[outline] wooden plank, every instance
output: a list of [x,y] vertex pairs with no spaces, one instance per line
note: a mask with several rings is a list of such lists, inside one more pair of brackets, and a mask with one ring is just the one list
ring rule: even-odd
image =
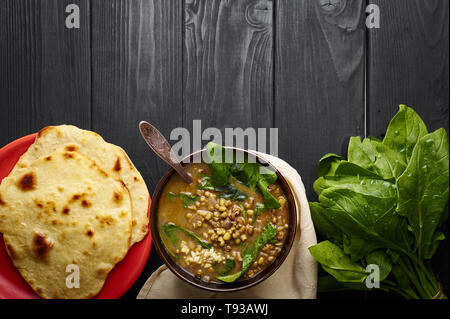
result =
[[[443,127],[449,130],[449,2],[445,0],[430,0],[424,1],[398,0],[394,1],[384,0],[370,0],[370,3],[376,4],[380,7],[381,17],[381,29],[371,29],[368,34],[368,50],[370,59],[368,65],[368,133],[377,137],[383,137],[389,121],[397,111],[397,105],[406,104],[414,108],[424,120],[430,131]],[[441,245],[434,259],[434,267],[440,279],[447,294],[449,285],[449,231],[447,222],[444,226],[444,232],[447,238]]]
[[93,82],[93,128],[108,140],[125,148],[136,165],[146,179],[150,190],[155,186],[167,166],[150,151],[140,136],[138,126],[139,120],[146,120],[157,126],[167,137],[173,127],[181,126],[182,68],[182,5],[174,1],[152,0],[117,0],[106,3],[101,1],[93,2],[92,12]]
[[[167,136],[174,127],[181,126],[182,86],[182,50],[183,4],[179,1],[155,0],[116,0],[112,1],[94,1],[92,5],[93,117],[93,129],[99,133],[107,140],[124,148],[143,176],[151,194],[159,180],[168,167],[150,150],[142,139],[138,130],[138,122],[145,119],[155,125]],[[125,297],[135,298],[147,278],[162,263],[153,249],[149,261],[141,276]]]
[[398,104],[406,104],[414,108],[425,121],[431,131],[441,127],[449,128],[449,2],[445,0],[420,1],[400,0],[393,1],[385,0],[370,0],[370,3],[376,4],[380,7],[381,15],[381,24],[380,29],[371,29],[368,34],[368,47],[370,59],[368,65],[368,105],[369,133],[377,137],[382,137],[390,120],[398,110]]
[[206,0],[186,0],[185,19],[184,83],[183,116],[185,127],[192,129],[192,120],[202,120],[203,129],[211,126],[222,129],[222,136],[224,140],[224,128],[259,128],[270,128],[273,124],[272,32],[273,2],[266,0],[255,1],[251,0],[234,1]]
[[[6,0],[0,2],[0,106],[2,113],[0,120],[0,145],[4,145],[14,139],[37,131],[47,125],[56,125],[66,123],[90,128],[90,41],[89,4],[88,0],[54,0],[38,1],[26,0],[20,1]],[[78,4],[80,8],[80,29],[66,29],[65,24],[65,8],[70,3]]]
[[280,128],[279,139],[280,157],[286,160],[299,171],[303,179],[310,201],[316,197],[312,188],[313,182],[317,178],[316,169],[319,159],[327,153],[332,152],[346,156],[348,141],[350,136],[364,135],[364,49],[365,41],[364,10],[363,1],[339,1],[279,0],[276,18],[276,51],[275,74],[276,126]]

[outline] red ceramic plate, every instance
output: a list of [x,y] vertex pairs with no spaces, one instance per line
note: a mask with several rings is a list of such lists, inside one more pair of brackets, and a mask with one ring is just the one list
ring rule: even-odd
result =
[[[96,297],[98,299],[113,299],[120,298],[133,284],[137,279],[142,271],[147,261],[152,245],[152,239],[150,233],[140,242],[136,244],[131,248],[126,256],[110,273],[101,291]],[[39,298],[21,276],[12,263],[5,249],[2,235],[0,233],[0,299],[18,299]],[[29,147],[34,141],[37,134],[32,134],[19,139],[0,149],[0,182],[8,175],[20,157]]]

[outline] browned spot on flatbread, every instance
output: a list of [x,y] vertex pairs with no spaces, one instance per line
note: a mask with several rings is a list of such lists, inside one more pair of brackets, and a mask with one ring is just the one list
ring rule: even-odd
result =
[[36,291],[38,295],[42,295],[43,294],[43,290],[40,288],[36,288]]
[[137,182],[138,180],[138,179],[135,175],[134,177],[134,181]]
[[34,236],[32,244],[32,249],[35,254],[37,258],[43,259],[47,257],[50,250],[53,246],[53,244],[48,241],[45,235],[40,233],[36,233]]
[[113,199],[116,203],[120,203],[122,201],[123,197],[122,193],[118,192],[115,191],[113,194]]
[[51,161],[52,160],[52,156],[48,156],[44,159],[47,161]]
[[66,152],[66,153],[63,154],[64,158],[69,159],[75,158],[73,157],[75,156],[71,153]]
[[99,171],[104,177],[108,177],[109,176],[108,173],[99,167],[97,165],[94,161],[93,163],[91,163],[90,167],[95,169]]
[[120,180],[121,185],[122,183],[123,188],[124,188],[128,191],[129,191],[128,188],[123,180]]
[[132,222],[132,226],[136,226],[137,223],[136,220],[133,220]]
[[114,218],[113,218],[110,216],[105,216],[100,219],[100,223],[103,225],[112,225],[114,222]]
[[121,169],[121,165],[120,158],[117,158],[117,159],[114,166],[114,170],[116,171],[120,171]]
[[87,236],[89,237],[93,237],[94,233],[92,230],[88,230],[86,233]]
[[5,243],[5,246],[9,255],[12,259],[17,259],[17,255],[15,250],[14,249],[9,243]]
[[85,250],[81,253],[84,253],[82,254],[88,256],[89,254],[90,253],[86,250]]
[[48,130],[52,127],[47,126],[49,127],[45,127],[39,131],[37,137],[39,138],[47,134],[47,130]]
[[67,145],[65,148],[65,150],[69,152],[73,152],[77,150],[77,146],[73,145]]
[[43,203],[39,200],[37,199],[33,199],[33,201],[36,205],[37,207],[42,209],[44,207]]
[[91,206],[92,204],[91,202],[87,200],[83,200],[81,204],[83,207],[87,208]]
[[64,215],[68,215],[70,211],[70,208],[66,207],[64,207],[62,211],[62,212]]
[[104,268],[99,268],[98,271],[97,271],[100,276],[106,276],[108,274],[109,270],[110,269]]
[[75,201],[79,200],[82,196],[83,195],[77,194],[76,194],[72,196],[72,200]]
[[6,206],[6,203],[3,199],[1,193],[0,194],[0,206]]
[[36,178],[34,174],[35,173],[27,173],[19,180],[18,185],[19,188],[25,191],[32,190],[35,188],[36,184]]

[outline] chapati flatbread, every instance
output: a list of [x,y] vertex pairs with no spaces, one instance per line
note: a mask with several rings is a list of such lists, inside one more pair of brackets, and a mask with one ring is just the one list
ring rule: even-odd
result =
[[101,136],[93,132],[80,129],[74,126],[68,125],[46,127],[40,131],[35,142],[29,149],[20,159],[16,165],[17,168],[27,167],[37,159],[47,154],[55,152],[72,151],[76,151],[84,155],[93,160],[105,171],[123,182],[128,189],[131,197],[132,213],[132,233],[131,244],[141,241],[146,235],[148,231],[148,210],[149,194],[145,183],[140,173],[135,167],[123,149],[115,145],[105,142]]
[[[124,258],[129,248],[132,234],[131,215],[132,210],[129,192],[123,183],[114,178],[113,174],[102,169],[97,163],[80,153],[74,152],[54,152],[38,159],[22,168],[16,167],[10,175],[1,182],[0,189],[0,230],[3,234],[5,245],[12,261],[23,277],[38,295],[44,298],[90,298],[95,296],[101,289],[109,272],[113,269],[114,265]],[[68,276],[73,275],[73,267],[79,267],[79,289],[67,284],[67,280],[76,285],[75,279],[69,281]]]

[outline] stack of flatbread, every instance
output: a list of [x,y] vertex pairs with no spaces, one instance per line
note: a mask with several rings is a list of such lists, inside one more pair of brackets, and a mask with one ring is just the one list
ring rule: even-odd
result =
[[[97,295],[103,286],[108,274],[126,255],[131,246],[144,238],[148,231],[148,208],[149,194],[143,179],[123,149],[106,142],[98,134],[71,126],[47,127],[40,131],[35,142],[20,159],[8,177],[3,180],[0,186],[0,228],[8,254],[23,277],[38,295],[44,298],[91,298]],[[69,279],[68,274],[79,275]]]

